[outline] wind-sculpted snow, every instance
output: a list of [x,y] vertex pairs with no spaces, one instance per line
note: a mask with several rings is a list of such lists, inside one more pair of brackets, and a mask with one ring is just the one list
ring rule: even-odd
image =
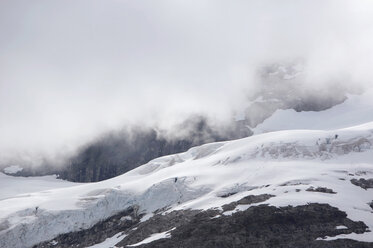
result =
[[[369,204],[373,201],[373,189],[364,189],[351,183],[352,179],[373,179],[373,123],[368,123],[360,126],[330,131],[302,130],[282,131],[257,135],[240,140],[208,144],[193,148],[186,152],[156,159],[121,176],[97,183],[92,183],[24,195],[17,195],[0,201],[0,247],[28,247],[46,240],[50,240],[60,234],[90,228],[96,223],[130,207],[134,207],[138,214],[150,214],[156,211],[167,211],[189,209],[220,209],[231,202],[239,202],[233,208],[223,214],[228,215],[262,203],[245,204],[239,199],[251,195],[272,195],[263,203],[276,206],[301,205],[309,203],[327,203],[347,213],[348,217],[355,221],[362,221],[373,231],[373,213]],[[348,238],[373,242],[373,234],[371,233],[347,235]]]

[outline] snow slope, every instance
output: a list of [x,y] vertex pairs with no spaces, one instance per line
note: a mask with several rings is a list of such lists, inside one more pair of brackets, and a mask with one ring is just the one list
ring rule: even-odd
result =
[[107,239],[101,243],[88,247],[85,248],[115,248],[115,245],[125,238],[127,236],[121,232],[119,233],[118,233],[112,237]]
[[254,134],[283,130],[299,129],[328,130],[339,129],[362,124],[373,121],[373,88],[360,95],[349,95],[347,100],[341,104],[337,105],[330,109],[323,111],[313,111],[297,112],[292,109],[283,110],[279,109],[270,117],[253,129]]
[[[373,121],[363,125],[342,129],[328,131],[308,130],[290,130],[262,134],[235,141],[213,143],[193,148],[184,153],[158,158],[125,174],[105,181],[45,191],[0,200],[0,247],[28,247],[45,240],[50,240],[59,234],[91,227],[95,223],[131,206],[138,205],[140,212],[149,213],[164,207],[169,207],[168,212],[177,209],[206,209],[223,205],[238,200],[247,195],[271,194],[276,196],[264,202],[273,206],[301,205],[313,202],[330,204],[347,213],[349,219],[363,221],[373,231],[373,213],[368,203],[373,201],[373,189],[366,190],[351,184],[350,179],[373,178]],[[373,242],[373,232],[347,235],[348,238]],[[336,194],[304,191],[311,186],[316,187],[326,187],[332,189]],[[234,211],[244,210],[250,206],[240,205]],[[229,197],[220,197],[231,193],[236,193]]]
[[128,247],[133,247],[138,246],[149,243],[153,242],[153,241],[165,238],[170,238],[171,236],[170,232],[176,228],[174,228],[172,229],[161,233],[157,233],[153,234],[149,237],[145,239],[140,242],[136,243],[137,244],[128,245]]
[[57,179],[55,175],[48,176],[32,177],[17,177],[6,175],[0,172],[0,200],[13,197],[17,197],[17,195],[25,194],[35,192],[42,191],[59,188],[74,186],[79,185],[79,183],[74,183],[58,179]]

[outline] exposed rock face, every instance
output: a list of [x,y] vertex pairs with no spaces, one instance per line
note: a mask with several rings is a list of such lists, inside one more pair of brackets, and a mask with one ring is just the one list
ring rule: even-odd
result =
[[136,215],[136,208],[130,208],[109,218],[106,220],[98,223],[89,229],[60,235],[55,239],[51,241],[41,243],[41,244],[34,246],[34,248],[41,248],[56,247],[60,248],[77,247],[84,247],[91,246],[97,243],[104,241],[105,239],[113,236],[119,232],[125,230],[127,230],[139,222],[140,217]]
[[373,188],[373,179],[368,179],[360,178],[359,180],[355,179],[351,179],[351,183],[364,189],[366,189]]
[[[333,236],[344,233],[345,234],[353,232],[360,233],[367,231],[364,223],[360,222],[354,222],[346,218],[346,214],[337,209],[325,204],[312,204],[304,206],[275,208],[264,205],[252,207],[245,211],[235,213],[231,216],[222,216],[218,218],[212,218],[201,213],[194,218],[191,222],[178,228],[171,232],[171,238],[165,239],[161,239],[141,247],[373,247],[373,244],[365,244],[349,240],[329,241],[316,241],[317,238],[327,236]],[[339,230],[335,229],[337,225],[346,225],[348,229]],[[125,239],[119,245],[124,245],[128,244]]]
[[[121,232],[125,234],[120,242],[115,247],[123,247],[140,242],[154,234],[169,231],[171,236],[138,246],[139,247],[223,247],[313,247],[373,247],[373,243],[366,243],[345,239],[332,241],[316,240],[328,236],[335,236],[340,234],[361,233],[368,231],[366,225],[362,222],[355,222],[347,218],[345,213],[330,205],[314,203],[295,207],[277,207],[265,205],[253,206],[244,211],[236,212],[231,215],[224,215],[221,210],[213,209],[204,211],[194,210],[185,210],[175,211],[165,214],[160,213],[145,221],[139,222],[140,216],[136,216],[136,208],[131,208],[104,221],[97,224],[90,229],[78,232],[61,235],[53,240],[34,246],[36,248],[53,247],[57,248],[74,247],[86,247],[100,242]],[[262,195],[258,198],[246,197],[234,203],[247,204],[267,199],[270,195]],[[342,225],[348,228],[341,229],[335,228]]]
[[323,193],[336,194],[336,192],[335,192],[331,189],[325,187],[321,187],[313,188],[315,187],[311,187],[307,189],[306,190],[306,191],[311,192],[318,192]]
[[244,205],[256,203],[263,202],[274,196],[275,195],[263,194],[261,195],[250,195],[245,197],[238,201],[227,204],[222,206],[223,211],[229,211],[235,209],[236,206],[239,205]]

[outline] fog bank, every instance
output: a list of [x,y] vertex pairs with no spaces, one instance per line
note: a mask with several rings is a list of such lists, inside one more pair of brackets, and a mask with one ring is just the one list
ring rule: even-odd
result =
[[367,0],[353,1],[333,0],[313,1],[298,0],[218,1],[174,1],[80,0],[53,1],[41,0],[2,0],[0,7],[0,162],[12,159],[41,160],[47,155],[57,160],[106,131],[119,129],[125,126],[137,125],[167,129],[180,123],[189,116],[196,114],[205,116],[214,123],[225,123],[234,119],[234,115],[243,111],[258,92],[266,91],[260,76],[263,69],[275,64],[287,64],[295,62],[301,65],[300,77],[283,86],[285,91],[296,86],[304,92],[321,92],[332,97],[336,88],[349,92],[357,92],[372,85],[373,73],[373,2]]

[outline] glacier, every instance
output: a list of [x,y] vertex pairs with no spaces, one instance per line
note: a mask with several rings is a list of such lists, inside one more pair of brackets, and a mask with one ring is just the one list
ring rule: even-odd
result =
[[[137,206],[139,212],[149,217],[156,211],[170,212],[174,210],[193,209],[220,209],[224,205],[250,195],[269,194],[275,196],[267,199],[264,203],[273,206],[297,206],[312,203],[326,203],[346,213],[348,218],[355,221],[362,221],[368,226],[369,230],[373,230],[373,210],[368,204],[373,201],[373,188],[365,189],[353,184],[350,180],[369,179],[373,178],[373,121],[365,121],[373,115],[372,107],[366,108],[360,123],[354,118],[357,125],[334,129],[329,126],[323,130],[311,129],[294,129],[266,132],[239,140],[207,144],[192,148],[183,153],[161,157],[122,175],[108,180],[95,183],[79,184],[70,183],[59,188],[51,187],[45,190],[34,192],[17,192],[0,200],[0,247],[30,247],[44,241],[51,240],[58,235],[90,228],[95,224],[129,207]],[[373,243],[373,232],[366,232],[361,234],[354,233],[332,237],[319,237],[326,240],[346,238]],[[247,205],[239,205],[226,214],[237,212],[262,203],[254,203]],[[333,194],[312,191],[307,189],[324,187],[333,190]],[[291,122],[305,113],[299,113],[291,118],[281,120]],[[333,109],[318,113],[325,118],[327,111],[336,111]],[[349,106],[350,102],[346,101],[345,106]]]

